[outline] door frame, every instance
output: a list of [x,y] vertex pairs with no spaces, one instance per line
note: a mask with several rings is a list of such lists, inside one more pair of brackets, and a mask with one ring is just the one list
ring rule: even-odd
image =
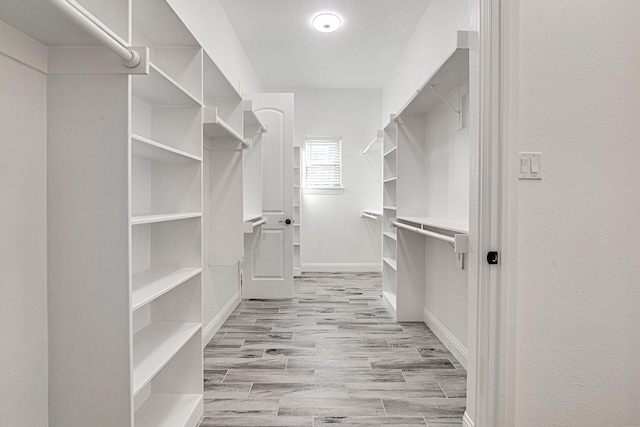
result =
[[[467,427],[507,427],[515,425],[516,359],[516,343],[518,202],[519,62],[519,0],[479,0],[479,91],[478,216],[477,265],[478,273],[476,287],[477,294],[475,318],[470,318],[471,343],[475,348],[469,384],[470,400],[463,422]],[[499,251],[499,265],[489,265],[485,258],[488,251]]]

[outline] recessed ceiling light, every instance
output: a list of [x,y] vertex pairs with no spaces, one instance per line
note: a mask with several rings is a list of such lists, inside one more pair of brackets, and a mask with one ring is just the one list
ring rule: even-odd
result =
[[314,27],[317,31],[324,32],[332,32],[337,30],[341,25],[341,19],[336,15],[332,13],[321,13],[314,17],[312,22]]

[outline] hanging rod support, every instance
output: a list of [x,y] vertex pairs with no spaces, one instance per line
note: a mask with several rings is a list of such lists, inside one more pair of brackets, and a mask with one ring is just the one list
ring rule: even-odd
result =
[[435,85],[431,84],[430,87],[451,109],[459,115],[461,111],[460,108],[455,108],[446,98],[446,96],[448,96],[452,93],[454,89],[445,96],[442,95],[436,88],[436,86],[445,86],[458,88],[459,92],[461,92],[460,87],[459,85]]
[[122,59],[125,66],[129,68],[135,68],[140,64],[141,60],[140,55],[134,50],[125,45],[111,30],[87,10],[74,0],[49,0],[71,19],[115,53]]

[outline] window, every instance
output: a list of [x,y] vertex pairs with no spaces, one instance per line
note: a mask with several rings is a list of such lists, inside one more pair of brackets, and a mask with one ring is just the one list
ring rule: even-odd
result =
[[305,169],[304,173],[305,193],[328,194],[342,193],[341,146],[341,138],[334,136],[314,136],[305,138]]

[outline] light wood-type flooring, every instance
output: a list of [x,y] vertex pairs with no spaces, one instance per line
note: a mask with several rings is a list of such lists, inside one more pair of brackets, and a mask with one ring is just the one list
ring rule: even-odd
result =
[[295,294],[292,300],[253,300],[243,301],[204,350],[204,416],[200,427],[222,426],[265,427],[345,425],[352,426],[417,426],[444,427],[461,426],[466,397],[466,371],[423,323],[396,323],[386,310],[381,299],[381,276],[376,273],[332,274],[312,273],[295,280]]

